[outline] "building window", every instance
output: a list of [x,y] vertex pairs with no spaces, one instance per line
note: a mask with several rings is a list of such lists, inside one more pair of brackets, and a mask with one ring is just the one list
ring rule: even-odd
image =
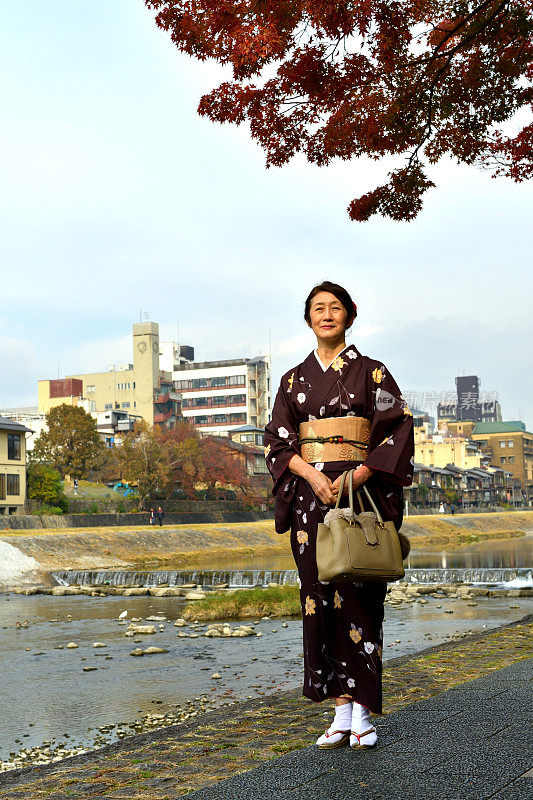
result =
[[230,376],[228,381],[228,385],[240,385],[245,384],[246,380],[246,379],[245,375],[237,375],[235,376]]
[[193,418],[196,425],[197,424],[207,424],[208,422],[208,417],[206,416],[197,416]]
[[227,381],[226,377],[215,377],[211,378],[211,386],[214,387],[223,387],[227,385]]
[[514,456],[509,456],[508,459],[508,463],[514,463]]
[[7,495],[20,495],[20,476],[17,474],[7,474]]
[[113,404],[111,403],[107,403],[105,404],[104,405],[104,410],[109,410],[113,408]]
[[260,445],[264,445],[264,435],[262,434],[256,434],[255,437],[255,444]]
[[253,442],[253,434],[244,434],[239,438],[241,438],[241,442]]
[[20,460],[21,456],[21,435],[14,433],[8,433],[8,460]]
[[130,402],[121,402],[123,403],[121,405],[123,409],[127,409],[130,408]]
[[219,424],[225,424],[227,420],[226,415],[214,415],[213,419],[214,423]]
[[505,440],[502,440],[499,442],[500,448],[505,448],[506,443]]
[[137,388],[136,387],[136,383],[134,380],[133,385],[133,389]]
[[136,408],[136,402],[135,400],[133,404],[134,408]]
[[506,457],[500,457],[500,462],[503,463],[501,464],[506,463]]
[[513,441],[514,440],[508,440],[507,442],[507,446],[508,448],[512,448],[514,446]]
[[5,474],[0,474],[0,500],[5,500],[6,498]]
[[94,393],[95,391],[95,385],[87,385],[86,390],[87,393]]

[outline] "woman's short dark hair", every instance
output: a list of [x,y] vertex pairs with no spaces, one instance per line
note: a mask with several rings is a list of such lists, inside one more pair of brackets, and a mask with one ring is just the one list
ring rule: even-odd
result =
[[315,286],[311,291],[306,299],[304,315],[306,322],[310,324],[310,309],[313,298],[319,293],[324,291],[333,294],[341,303],[347,311],[347,315],[346,328],[350,328],[357,316],[357,311],[353,301],[348,291],[338,284],[328,281],[324,281],[320,284]]

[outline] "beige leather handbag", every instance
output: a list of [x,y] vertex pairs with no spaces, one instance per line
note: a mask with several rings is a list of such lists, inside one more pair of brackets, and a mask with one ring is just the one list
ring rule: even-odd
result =
[[[355,515],[352,477],[353,469],[342,474],[336,506],[327,513],[323,523],[319,523],[317,530],[316,553],[319,580],[324,581],[344,582],[359,581],[395,581],[404,577],[405,573],[402,561],[402,549],[399,536],[392,521],[384,521],[367,488],[363,486],[373,510],[364,512],[360,490],[356,490],[361,512]],[[341,509],[339,506],[346,478],[348,481],[349,507]]]

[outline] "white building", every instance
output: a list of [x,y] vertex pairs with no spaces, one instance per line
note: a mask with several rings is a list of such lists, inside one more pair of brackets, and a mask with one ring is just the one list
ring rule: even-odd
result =
[[26,435],[26,454],[32,451],[36,441],[43,430],[48,430],[44,414],[39,413],[36,407],[24,407],[5,409],[1,412],[1,415],[28,428],[29,429]]
[[208,362],[196,362],[187,360],[195,355],[192,348],[180,347],[175,343],[160,343],[160,369],[171,371],[175,389],[182,395],[182,414],[193,421],[196,427],[207,433],[219,435],[228,435],[236,428],[247,424],[262,429],[270,419],[270,360],[268,356]]
[[[142,417],[133,415],[126,411],[112,409],[100,412],[96,411],[92,408],[93,401],[83,399],[77,404],[96,420],[97,430],[107,447],[121,443],[121,434],[133,430],[134,422]],[[46,415],[34,409],[7,409],[2,412],[7,418],[27,427],[29,431],[26,435],[26,452],[30,453],[33,449],[37,440],[42,432],[49,430],[46,421]]]

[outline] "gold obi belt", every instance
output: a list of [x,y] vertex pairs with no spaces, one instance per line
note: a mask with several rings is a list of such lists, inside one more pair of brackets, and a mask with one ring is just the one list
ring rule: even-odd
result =
[[371,426],[371,422],[363,417],[351,416],[315,420],[301,423],[299,427],[299,440],[302,459],[307,463],[341,461],[364,461],[368,453],[368,444]]

